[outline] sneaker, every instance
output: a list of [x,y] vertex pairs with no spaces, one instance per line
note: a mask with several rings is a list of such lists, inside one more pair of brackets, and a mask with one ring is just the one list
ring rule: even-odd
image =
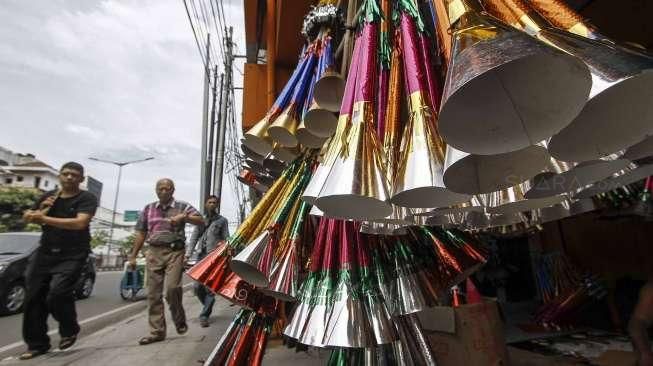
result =
[[204,318],[201,318],[200,321],[200,326],[204,328],[209,327],[209,323],[208,319]]

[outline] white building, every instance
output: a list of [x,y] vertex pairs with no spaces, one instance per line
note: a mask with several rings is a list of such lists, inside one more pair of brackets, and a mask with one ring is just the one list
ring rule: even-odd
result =
[[4,186],[28,188],[35,188],[44,191],[54,190],[58,188],[58,171],[52,167],[40,161],[34,161],[26,163],[6,166],[2,167],[4,173],[1,178],[0,185]]
[[[0,147],[0,186],[18,187],[27,188],[35,188],[44,191],[53,190],[59,188],[58,170],[40,160],[36,159],[33,154],[27,154],[15,153],[5,148]],[[99,201],[101,197],[102,187],[102,183],[88,175],[80,188],[87,190],[96,195]]]

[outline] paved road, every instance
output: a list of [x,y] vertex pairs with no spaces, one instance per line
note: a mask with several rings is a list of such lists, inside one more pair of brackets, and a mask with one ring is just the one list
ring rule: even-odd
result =
[[[118,292],[119,286],[119,282],[122,276],[122,272],[98,272],[94,290],[90,298],[77,301],[78,320],[83,320],[125,305],[129,303],[121,299]],[[22,314],[0,317],[0,327],[3,331],[0,332],[0,347],[16,342],[21,340]],[[49,329],[57,329],[56,323],[50,316],[49,323]]]

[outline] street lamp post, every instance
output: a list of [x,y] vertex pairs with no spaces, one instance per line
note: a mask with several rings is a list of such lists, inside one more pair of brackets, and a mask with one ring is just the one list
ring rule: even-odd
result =
[[111,221],[109,239],[107,245],[107,258],[110,258],[111,249],[111,245],[113,238],[114,227],[120,186],[122,172],[122,168],[127,165],[136,163],[143,162],[154,159],[154,157],[149,157],[144,159],[132,160],[134,161],[119,162],[101,159],[93,157],[89,157],[90,160],[111,164],[118,166],[118,175],[117,184],[112,213],[112,219]]

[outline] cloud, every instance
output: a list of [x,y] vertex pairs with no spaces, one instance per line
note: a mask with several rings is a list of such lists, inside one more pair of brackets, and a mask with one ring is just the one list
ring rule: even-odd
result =
[[97,140],[101,138],[103,134],[100,130],[94,130],[86,126],[73,124],[67,124],[65,128],[66,131],[79,135],[79,137],[91,140]]
[[[199,197],[200,141],[202,106],[202,66],[183,4],[180,0],[53,0],[35,1],[0,1],[0,73],[0,119],[2,126],[0,145],[18,152],[30,152],[53,166],[72,160],[83,162],[90,174],[104,183],[102,205],[112,207],[117,173],[117,167],[86,160],[90,156],[127,160],[153,156],[156,160],[124,168],[118,209],[135,209],[153,199],[152,184],[158,177],[169,176],[178,181],[177,193],[196,205]],[[242,2],[227,0],[224,4],[228,21],[235,27],[235,40],[244,51],[244,34],[242,30]],[[236,81],[241,76],[235,71]]]

